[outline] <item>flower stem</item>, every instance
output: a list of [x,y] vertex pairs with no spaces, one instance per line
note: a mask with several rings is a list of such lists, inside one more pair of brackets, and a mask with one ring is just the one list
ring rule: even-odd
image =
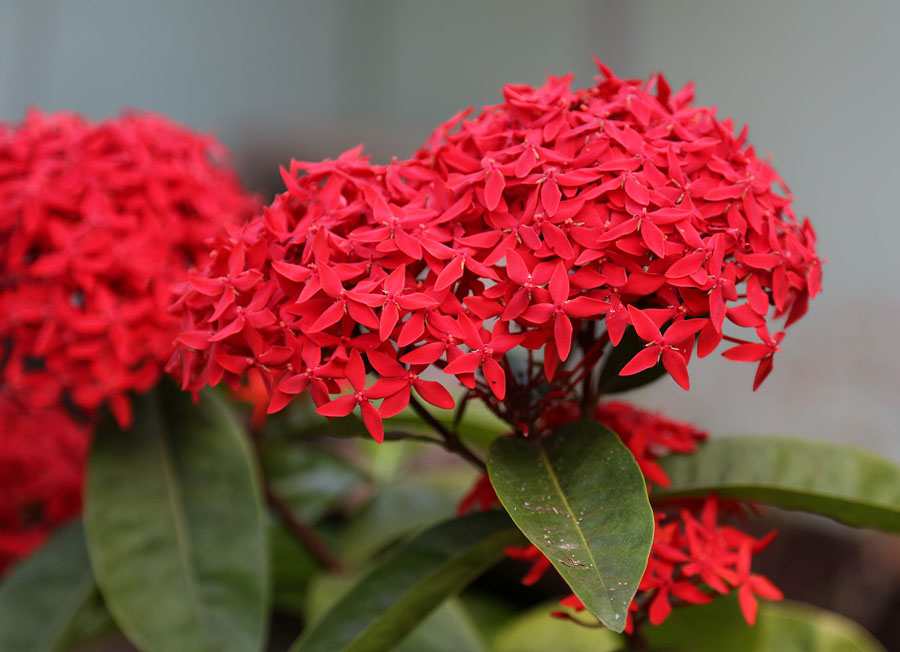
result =
[[331,572],[339,573],[344,571],[343,565],[324,540],[316,533],[314,529],[297,516],[291,507],[273,488],[268,478],[262,470],[262,433],[258,431],[251,431],[250,436],[257,459],[258,466],[262,480],[263,490],[267,503],[287,530],[312,556],[321,566]]
[[410,405],[414,411],[442,437],[443,443],[445,449],[462,457],[477,467],[483,472],[487,470],[484,462],[467,447],[460,439],[457,433],[448,429],[415,398],[411,396]]
[[454,431],[458,431],[458,429],[463,417],[471,395],[471,391],[467,391],[460,402],[454,415],[453,426]]
[[342,563],[332,552],[327,545],[315,531],[300,519],[296,515],[289,505],[278,495],[266,481],[264,487],[267,502],[289,532],[300,542],[322,567],[332,572],[339,573],[344,570]]
[[588,360],[595,337],[595,326],[594,322],[588,322],[582,331],[581,346],[584,356],[584,362],[585,366],[582,389],[581,404],[582,418],[590,418],[596,401],[593,382],[594,369],[592,361]]

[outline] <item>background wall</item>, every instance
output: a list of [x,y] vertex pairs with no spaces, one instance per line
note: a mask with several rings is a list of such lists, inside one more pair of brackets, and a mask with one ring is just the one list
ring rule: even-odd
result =
[[750,138],[761,153],[769,153],[796,195],[796,210],[812,217],[820,235],[820,251],[827,259],[824,294],[813,303],[809,317],[792,328],[772,376],[758,393],[751,394],[753,366],[708,358],[691,365],[693,389],[688,395],[667,379],[641,392],[642,403],[697,422],[716,433],[749,431],[778,432],[854,442],[880,450],[900,462],[900,347],[894,331],[900,319],[900,281],[895,262],[900,233],[900,133],[897,128],[900,3],[889,0],[854,3],[832,1],[724,3],[713,0],[666,2],[529,1],[508,2],[387,0],[350,2],[127,0],[0,0],[0,119],[19,120],[28,106],[78,110],[100,118],[129,106],[160,111],[200,129],[214,131],[232,149],[250,187],[269,192],[278,190],[277,165],[291,158],[323,158],[365,141],[377,161],[409,154],[434,125],[464,106],[495,103],[503,82],[541,83],[545,75],[575,71],[579,86],[591,83],[594,52],[621,76],[640,76],[661,69],[675,86],[695,79],[700,103],[719,105],[720,114],[751,125]]

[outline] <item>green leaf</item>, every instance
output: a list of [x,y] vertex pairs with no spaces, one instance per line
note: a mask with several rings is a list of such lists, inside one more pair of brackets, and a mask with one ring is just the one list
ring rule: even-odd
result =
[[450,599],[445,602],[426,618],[413,632],[394,648],[392,652],[488,652],[487,645],[470,616],[458,600]]
[[618,635],[605,628],[590,628],[576,625],[571,622],[551,617],[551,612],[561,610],[557,602],[536,607],[519,616],[504,626],[493,639],[493,652],[548,652],[552,651],[577,652],[614,652],[623,648],[623,639]]
[[348,462],[328,451],[313,447],[304,442],[288,441],[277,441],[265,444],[262,455],[263,469],[276,494],[285,501],[300,518],[307,523],[317,521],[335,507],[344,496],[363,482],[362,474]]
[[696,605],[677,609],[658,627],[645,627],[643,631],[652,649],[670,652],[721,652],[725,650],[738,650],[744,652],[884,652],[884,648],[867,632],[857,624],[839,615],[804,604],[788,602],[761,602],[756,625],[752,627],[744,622],[736,601],[731,597],[718,599],[707,605]]
[[268,535],[270,563],[270,581],[272,588],[272,605],[281,611],[298,615],[302,614],[306,589],[313,576],[320,570],[320,566],[304,546],[279,523],[274,523],[270,526]]
[[101,595],[95,586],[87,601],[80,607],[67,631],[64,644],[60,646],[60,650],[69,650],[73,648],[78,650],[87,649],[85,646],[109,639],[117,635],[119,630],[106,608]]
[[756,625],[760,631],[760,651],[778,650],[782,652],[885,652],[880,643],[859,625],[837,614],[803,604],[786,602],[782,604],[770,603],[761,605],[759,620]]
[[630,376],[620,376],[619,373],[632,358],[643,349],[646,343],[637,335],[633,328],[629,326],[618,346],[612,348],[608,354],[600,375],[598,386],[598,393],[602,395],[625,392],[651,383],[665,375],[666,371],[661,362],[646,370]]
[[292,648],[290,652],[375,652],[391,650],[444,601],[458,592],[504,556],[504,548],[520,541],[519,533],[501,512],[474,513],[433,527],[410,542],[369,572],[321,618],[314,622]]
[[95,594],[95,585],[85,545],[82,524],[78,522],[58,530],[47,543],[31,556],[14,567],[0,584],[0,650],[22,652],[53,652],[61,650],[72,638],[72,631],[79,613]]
[[621,632],[625,625],[627,610],[645,569],[654,533],[654,521],[643,476],[632,455],[614,433],[595,421],[582,420],[565,425],[550,435],[531,440],[515,437],[500,438],[492,444],[488,460],[490,478],[499,498],[515,522],[533,544],[542,551],[588,609],[613,631]]
[[91,562],[109,611],[124,633],[144,652],[253,652],[263,647],[268,611],[266,521],[256,469],[248,442],[233,420],[226,405],[213,393],[204,393],[198,404],[166,383],[153,393],[134,399],[135,427],[124,432],[109,419],[98,428],[90,455],[86,493],[85,528]]
[[476,474],[466,466],[443,470],[433,470],[427,474],[419,473],[395,481],[383,487],[365,507],[348,523],[341,535],[341,550],[347,563],[357,566],[403,537],[451,517],[464,493],[474,480]]
[[[455,597],[447,600],[427,617],[407,636],[391,652],[487,652],[486,643],[474,623],[468,610]],[[322,574],[315,578],[311,584],[306,609],[309,618],[314,621],[322,616],[353,588],[354,582],[351,577]]]
[[496,594],[474,587],[470,587],[459,596],[459,600],[483,637],[490,641],[515,617],[521,612],[521,608],[516,604],[509,601]]
[[303,609],[304,615],[307,623],[313,624],[320,619],[342,598],[349,592],[359,578],[349,573],[336,574],[322,571],[316,574],[311,580],[307,588]]
[[849,447],[796,439],[756,436],[722,438],[706,442],[693,455],[672,455],[659,461],[673,483],[666,489],[654,489],[653,500],[703,495],[714,493],[726,497],[748,500],[820,514],[853,526],[871,527],[900,534],[900,468],[875,455]]

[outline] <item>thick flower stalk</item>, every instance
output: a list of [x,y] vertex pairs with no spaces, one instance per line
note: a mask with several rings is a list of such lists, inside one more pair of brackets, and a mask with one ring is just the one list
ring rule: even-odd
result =
[[169,312],[173,283],[185,280],[189,269],[207,264],[209,238],[225,223],[237,222],[255,211],[256,202],[243,191],[235,175],[218,161],[225,150],[209,137],[197,135],[160,117],[148,114],[134,114],[94,124],[68,112],[46,115],[32,111],[22,124],[0,126],[0,392],[11,396],[26,410],[65,405],[88,415],[107,403],[122,425],[130,423],[129,391],[144,392],[157,382],[178,334],[178,322]]
[[661,363],[680,386],[689,388],[688,364],[696,346],[699,357],[709,355],[723,341],[737,345],[725,351],[726,358],[758,363],[754,388],[766,378],[785,333],[770,328],[775,320],[797,321],[820,289],[821,265],[811,224],[795,219],[788,190],[774,169],[746,145],[746,128],[735,136],[733,123],[716,119],[714,109],[693,106],[691,86],[674,93],[660,74],[646,82],[618,79],[603,66],[595,87],[570,91],[570,77],[552,78],[543,86],[506,85],[502,101],[468,120],[466,111],[439,127],[412,159],[374,166],[356,149],[320,163],[293,162],[282,174],[287,189],[255,219],[219,238],[214,256],[192,276],[177,304],[183,319],[182,347],[172,364],[188,390],[223,381],[236,388],[249,369],[257,369],[268,389],[270,413],[285,407],[296,394],[308,390],[324,416],[342,416],[358,408],[374,438],[383,438],[382,420],[404,409],[413,394],[440,408],[454,405],[444,385],[453,376],[522,432],[533,432],[552,397],[571,397],[578,381],[587,413],[595,399],[594,372],[606,348],[620,344],[629,325],[646,345],[620,371],[630,376]]
[[[749,624],[754,624],[758,607],[757,596],[774,600],[781,599],[782,593],[766,578],[751,572],[751,557],[766,547],[774,537],[774,532],[758,540],[731,526],[720,523],[720,515],[747,511],[747,506],[731,501],[726,503],[711,496],[701,501],[688,502],[683,505],[654,504],[656,528],[646,570],[629,609],[626,632],[633,633],[636,623],[647,621],[656,626],[664,622],[674,606],[709,603],[717,593],[723,595],[736,590],[743,615]],[[619,401],[601,402],[594,417],[615,432],[636,458],[644,474],[653,504],[652,486],[668,486],[670,480],[654,459],[667,454],[691,454],[708,435],[688,424],[677,422]],[[500,503],[486,475],[479,478],[457,507],[460,514],[479,509],[485,510],[499,507]],[[511,558],[531,563],[531,567],[521,581],[527,585],[535,584],[552,568],[551,563],[534,545],[506,550]],[[584,617],[575,615],[586,609],[573,593],[559,603],[568,610],[556,611],[555,616],[577,620]]]

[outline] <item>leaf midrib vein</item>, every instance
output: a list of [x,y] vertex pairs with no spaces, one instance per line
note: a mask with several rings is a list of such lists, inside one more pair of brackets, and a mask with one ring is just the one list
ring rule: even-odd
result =
[[32,649],[39,652],[43,650],[53,650],[59,643],[60,637],[65,631],[66,624],[71,622],[71,618],[82,604],[89,589],[94,583],[92,570],[88,569],[82,575],[75,586],[67,595],[36,642]]
[[174,460],[166,435],[161,426],[157,423],[157,433],[160,443],[167,494],[171,508],[179,557],[184,569],[188,600],[195,614],[202,631],[206,633],[205,625],[204,610],[198,596],[198,590],[194,581],[195,568],[189,556],[190,542],[187,533],[188,528],[183,510],[183,506],[174,470]]
[[584,534],[578,523],[577,517],[568,502],[563,492],[557,477],[551,465],[548,457],[543,447],[539,447],[538,450],[541,460],[547,470],[548,474],[552,481],[555,489],[561,500],[566,511],[570,514],[573,526],[580,538],[591,562],[591,567],[604,590],[608,592],[606,585],[600,572],[596,561]]

